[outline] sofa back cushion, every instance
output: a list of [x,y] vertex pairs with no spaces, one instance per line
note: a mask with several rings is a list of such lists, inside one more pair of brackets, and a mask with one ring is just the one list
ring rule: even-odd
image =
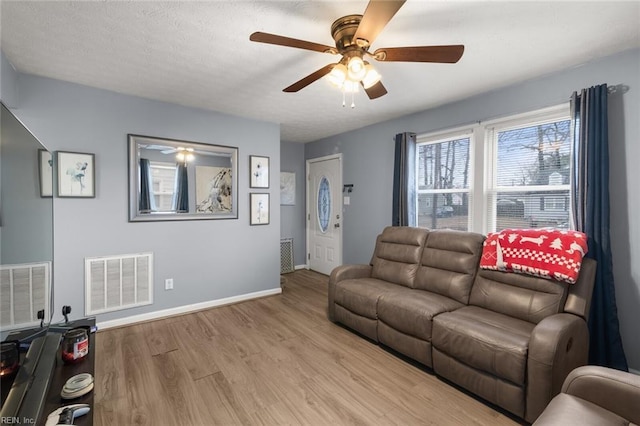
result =
[[377,239],[375,250],[372,259],[372,277],[408,287],[412,286],[418,269],[425,241],[429,232],[427,229],[410,227],[387,227]]
[[451,298],[466,305],[469,299],[471,288],[478,269],[479,261],[482,253],[483,235],[475,233],[450,230],[433,230],[429,232],[416,278],[414,288],[426,290]]
[[481,307],[536,324],[546,317],[563,311],[568,292],[568,283],[531,276],[507,272],[503,272],[480,269],[473,284],[469,304]]

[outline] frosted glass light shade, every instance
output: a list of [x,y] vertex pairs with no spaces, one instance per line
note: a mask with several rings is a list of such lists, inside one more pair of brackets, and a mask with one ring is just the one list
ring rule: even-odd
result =
[[373,86],[379,82],[382,76],[374,69],[372,65],[366,64],[365,68],[366,72],[365,76],[362,80],[363,88],[367,89]]
[[342,64],[337,64],[339,65],[334,66],[328,76],[328,80],[334,85],[341,88],[346,79],[347,75],[347,70],[346,66]]
[[349,60],[347,68],[348,68],[348,76],[350,80],[356,81],[360,81],[365,77],[366,73],[365,65],[363,59],[357,56],[354,56]]

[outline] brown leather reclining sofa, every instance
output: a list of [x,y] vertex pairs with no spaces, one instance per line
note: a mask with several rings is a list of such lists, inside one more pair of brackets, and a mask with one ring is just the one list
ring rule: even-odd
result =
[[604,367],[590,365],[579,367],[572,371],[565,380],[561,393],[554,398],[532,426],[565,426],[569,425],[592,426],[598,426],[613,425],[617,426],[640,425],[640,410],[638,406],[640,399],[640,376],[635,374]]
[[387,227],[377,239],[370,265],[345,265],[335,268],[330,275],[328,294],[328,316],[331,321],[338,322],[433,369],[436,374],[453,382],[529,422],[533,422],[555,395],[559,393],[564,380],[571,370],[586,363],[588,352],[588,332],[586,323],[595,274],[595,261],[584,259],[577,283],[573,285],[526,275],[479,269],[484,236],[477,233],[405,227]]

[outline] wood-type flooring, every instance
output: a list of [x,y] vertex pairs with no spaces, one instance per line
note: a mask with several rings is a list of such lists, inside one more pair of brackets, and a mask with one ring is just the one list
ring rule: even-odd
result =
[[284,276],[283,294],[144,323],[99,331],[96,336],[96,377],[94,422],[97,426],[162,425],[491,425],[518,425],[518,421],[443,381],[430,370],[411,362],[342,327],[332,323],[326,317],[328,277],[311,271],[301,270]]

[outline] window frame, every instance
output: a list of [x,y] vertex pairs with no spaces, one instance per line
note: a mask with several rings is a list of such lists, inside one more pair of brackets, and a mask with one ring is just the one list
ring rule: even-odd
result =
[[[428,143],[437,143],[466,138],[470,140],[469,154],[470,162],[468,197],[468,231],[485,234],[495,232],[497,205],[491,206],[491,198],[496,190],[500,192],[523,192],[523,187],[505,187],[492,184],[497,177],[495,172],[497,161],[497,138],[492,137],[497,132],[552,122],[570,119],[570,105],[568,101],[549,107],[511,115],[484,121],[477,121],[472,124],[418,134],[416,138],[416,184],[415,211],[418,216],[418,194],[427,193],[462,192],[458,189],[444,190],[419,190],[418,174],[419,146]],[[566,190],[568,185],[531,185],[526,187],[527,192],[541,191],[545,192],[552,191]],[[570,161],[573,162],[573,148]]]
[[[543,192],[570,191],[570,184],[552,185],[503,186],[497,184],[498,148],[498,140],[497,135],[502,132],[561,121],[570,120],[569,102],[553,107],[515,115],[487,122],[484,126],[485,150],[485,179],[483,201],[485,216],[483,222],[482,233],[496,232],[497,215],[497,193]],[[570,165],[572,162],[573,150],[570,150]],[[558,198],[564,195],[557,194]]]
[[[171,195],[171,199],[173,199],[175,192],[175,176],[177,168],[177,165],[174,163],[158,161],[154,160],[150,160],[149,165],[152,172],[152,186],[154,190],[153,195],[154,197],[159,196],[164,196]],[[173,182],[174,180],[173,189],[171,192],[166,191],[165,186],[163,184],[164,180],[158,180],[153,174],[153,170],[173,170]],[[153,211],[155,213],[164,213],[171,212],[171,209],[161,209],[157,201],[155,201],[156,207]],[[160,191],[158,192],[155,191],[155,183],[158,182]]]
[[[432,133],[417,135],[416,138],[415,173],[416,186],[415,209],[416,215],[415,222],[417,225],[419,218],[418,197],[422,194],[447,194],[468,193],[467,230],[471,230],[474,209],[473,194],[473,186],[475,174],[475,163],[474,158],[475,144],[474,142],[475,134],[472,126],[464,126],[456,128]],[[420,146],[437,144],[462,139],[469,139],[469,168],[468,172],[469,180],[467,188],[435,189],[420,189],[419,178],[419,156]]]

